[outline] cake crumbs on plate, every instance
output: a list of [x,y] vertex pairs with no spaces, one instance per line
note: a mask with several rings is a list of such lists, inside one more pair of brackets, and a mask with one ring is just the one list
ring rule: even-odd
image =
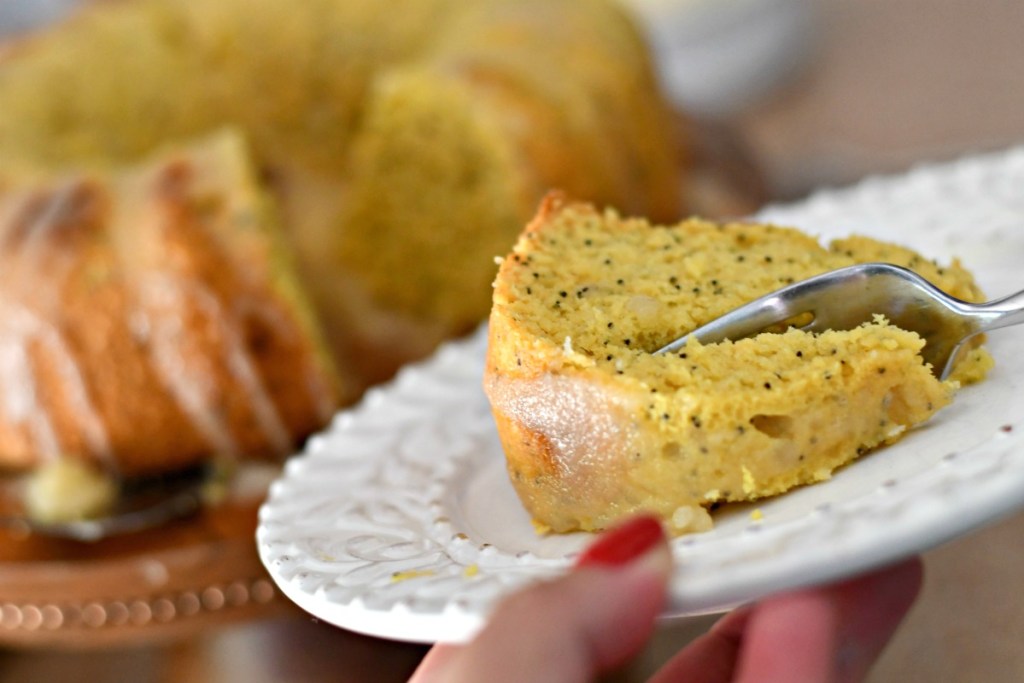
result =
[[394,583],[405,581],[413,579],[433,576],[437,573],[432,570],[410,570],[406,571],[394,572],[391,576],[391,581]]

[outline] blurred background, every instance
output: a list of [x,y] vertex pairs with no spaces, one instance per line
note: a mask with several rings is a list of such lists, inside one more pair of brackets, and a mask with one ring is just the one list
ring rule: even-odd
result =
[[[901,172],[917,165],[1024,144],[1024,4],[1016,0],[729,0],[623,0],[646,22],[665,86],[675,103],[709,135],[708,146],[726,171],[750,185],[760,199],[771,202],[797,200],[823,187],[849,184],[870,175]],[[196,634],[140,644],[64,649],[5,646],[0,651],[0,679],[21,681],[79,679],[98,681],[399,681],[405,679],[424,652],[424,647],[386,642],[338,631],[283,604]],[[1024,566],[1024,517],[1015,517],[928,554],[926,593],[871,678],[872,682],[918,680],[1024,680],[1024,603],[1016,586]],[[12,34],[54,19],[72,5],[71,0],[0,0],[0,34]],[[699,619],[665,628],[642,659],[621,675],[620,680],[638,680],[677,646],[706,629],[709,620]]]

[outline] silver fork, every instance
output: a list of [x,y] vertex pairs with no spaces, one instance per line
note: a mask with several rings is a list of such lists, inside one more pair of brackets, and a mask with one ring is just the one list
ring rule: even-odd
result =
[[742,306],[679,338],[654,353],[660,354],[678,351],[693,337],[703,343],[713,343],[727,339],[736,340],[752,336],[770,327],[788,323],[805,331],[848,330],[872,319],[874,315],[881,314],[898,327],[918,333],[926,342],[921,355],[940,379],[946,379],[955,365],[958,354],[970,338],[981,333],[1008,326],[1024,323],[1024,291],[984,304],[971,304],[948,295],[909,269],[885,263],[866,263],[839,269],[790,285]]

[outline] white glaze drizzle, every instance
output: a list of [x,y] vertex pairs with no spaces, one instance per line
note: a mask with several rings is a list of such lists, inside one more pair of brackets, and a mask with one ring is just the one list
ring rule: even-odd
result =
[[139,314],[145,318],[145,326],[149,332],[148,347],[154,365],[164,384],[210,446],[223,456],[238,457],[240,449],[218,405],[218,388],[211,385],[211,378],[215,376],[212,358],[198,352],[190,352],[189,329],[182,324],[181,312],[192,307],[200,313],[204,322],[215,327],[221,340],[220,353],[232,377],[240,386],[261,429],[276,452],[285,453],[292,447],[291,437],[272,399],[266,389],[251,356],[239,332],[238,322],[231,313],[223,308],[214,293],[199,283],[163,273],[149,273],[138,282]]
[[60,445],[48,411],[40,404],[36,379],[25,338],[12,332],[10,319],[5,315],[5,328],[0,335],[0,392],[4,416],[13,425],[24,425],[35,450],[45,459],[53,459],[60,455]]
[[[219,388],[211,385],[215,360],[201,351],[190,352],[190,347],[198,343],[192,331],[182,323],[182,311],[194,309],[217,333],[220,358],[246,398],[260,428],[275,452],[283,455],[292,448],[291,436],[272,398],[266,389],[254,360],[242,337],[240,321],[232,308],[225,308],[217,294],[196,280],[181,277],[168,268],[158,267],[164,262],[162,253],[155,257],[151,250],[162,242],[158,239],[148,244],[142,241],[174,229],[159,190],[152,190],[140,195],[150,198],[145,216],[146,223],[138,222],[118,231],[118,250],[129,272],[136,272],[135,290],[136,307],[129,315],[129,324],[133,329],[148,333],[147,346],[153,365],[164,385],[208,445],[221,455],[239,457],[241,449],[222,410]],[[141,258],[146,267],[141,271],[126,260],[148,253],[150,258]],[[159,183],[161,178],[157,177],[149,181]]]
[[[295,341],[295,326],[288,321],[280,309],[267,305],[262,300],[252,297],[240,297],[235,303],[234,309],[238,320],[244,320],[250,317],[255,317],[274,328],[276,334],[289,341]],[[336,409],[333,393],[325,379],[322,371],[317,367],[311,356],[305,366],[305,388],[320,421],[327,422],[333,415]]]
[[[48,236],[70,208],[82,181],[74,180],[64,184],[47,198],[39,213],[25,229],[14,258],[8,257],[0,275],[0,409],[10,423],[24,426],[34,450],[47,459],[60,457],[64,451],[54,424],[53,407],[40,393],[38,372],[31,349],[46,353],[88,449],[114,467],[108,432],[91,399],[83,373],[53,316],[60,306],[61,288],[75,260],[66,250],[49,248]],[[202,353],[190,353],[189,331],[182,323],[182,310],[194,310],[218,333],[220,357],[247,400],[260,429],[274,450],[284,455],[293,447],[291,435],[265,385],[241,331],[245,316],[256,316],[273,327],[275,334],[294,336],[294,331],[281,312],[251,296],[238,297],[227,310],[215,293],[198,282],[183,279],[166,270],[140,274],[135,292],[136,304],[127,321],[137,338],[145,338],[153,365],[165,386],[205,441],[220,454],[238,456],[240,448],[219,408],[217,387],[211,387],[215,360]],[[332,392],[312,362],[306,365],[306,388],[320,418],[326,421],[334,411]],[[119,254],[126,269],[134,270],[128,262],[144,231],[130,228],[120,232]],[[26,191],[22,201],[6,201],[0,226],[8,226],[36,198]],[[156,221],[168,219],[157,201]],[[245,278],[249,273],[234,263],[235,274]],[[157,224],[157,232],[168,228]]]
[[181,324],[180,311],[184,303],[180,288],[173,286],[148,285],[143,281],[137,286],[138,308],[131,318],[135,325],[145,328],[147,347],[152,364],[164,386],[206,442],[222,456],[238,457],[239,448],[225,420],[215,408],[214,388],[210,384],[213,371],[211,360],[201,353],[190,353],[187,347],[187,329]]
[[[43,457],[54,458],[63,455],[47,404],[39,400],[37,376],[28,350],[33,342],[39,343],[39,349],[45,349],[59,377],[64,397],[70,404],[70,412],[78,424],[87,447],[92,454],[110,459],[109,438],[103,422],[92,403],[80,366],[56,327],[30,311],[0,300],[0,315],[6,324],[0,337],[4,356],[0,379],[4,383],[3,394],[9,417],[14,418],[20,409],[29,409],[29,413],[18,416],[22,420],[28,419],[34,445]],[[17,358],[21,366],[14,369],[13,362]],[[21,399],[14,399],[14,392],[22,395]],[[16,410],[11,412],[10,406],[15,406]]]
[[[8,263],[0,297],[0,387],[4,413],[10,423],[25,425],[33,449],[44,459],[56,459],[65,453],[53,423],[52,406],[39,395],[38,374],[30,352],[33,345],[46,352],[60,378],[64,397],[71,405],[71,414],[77,422],[89,452],[113,465],[107,430],[92,401],[80,367],[57,325],[51,322],[72,261],[61,249],[48,249],[47,238],[71,206],[75,193],[82,188],[81,180],[68,181],[49,197],[39,215],[27,226],[14,263]],[[26,192],[18,210],[25,210],[33,197]],[[8,211],[0,225],[9,226],[14,212]]]

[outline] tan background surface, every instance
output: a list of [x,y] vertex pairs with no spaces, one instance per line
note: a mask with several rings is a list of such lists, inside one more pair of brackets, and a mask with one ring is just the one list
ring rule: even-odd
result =
[[[921,162],[1024,143],[1024,3],[1014,0],[819,0],[821,19],[812,60],[779,91],[729,120],[763,164],[773,198],[799,198],[820,185],[841,185],[872,173],[901,171]],[[424,648],[360,637],[322,625],[296,612],[293,617],[217,630],[195,640],[123,650],[90,652],[0,651],[0,678],[5,680],[264,681],[373,681],[378,683],[405,680]],[[1024,681],[1024,592],[1019,587],[1024,567],[1024,515],[1019,515],[927,554],[925,594],[872,676],[872,683],[895,681]],[[622,679],[640,681],[643,671],[707,626],[707,620],[696,620],[663,630],[644,657]]]

